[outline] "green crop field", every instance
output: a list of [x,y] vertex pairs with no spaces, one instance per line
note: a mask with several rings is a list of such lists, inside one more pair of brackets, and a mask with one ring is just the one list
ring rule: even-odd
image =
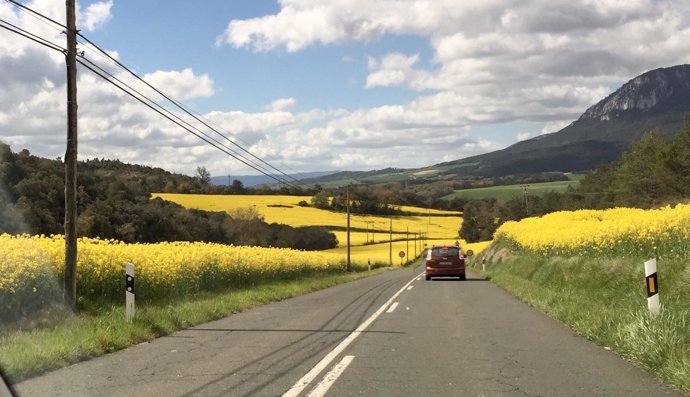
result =
[[[501,201],[505,201],[517,196],[518,197],[523,196],[523,185],[506,185],[502,186],[496,186],[484,188],[480,188],[457,190],[453,193],[443,198],[450,199],[457,197],[478,198],[495,198]],[[578,186],[579,182],[585,176],[581,174],[568,174],[570,180],[564,181],[549,182],[541,183],[527,184],[527,192],[531,195],[541,195],[549,191],[563,192],[570,186],[574,188]]]

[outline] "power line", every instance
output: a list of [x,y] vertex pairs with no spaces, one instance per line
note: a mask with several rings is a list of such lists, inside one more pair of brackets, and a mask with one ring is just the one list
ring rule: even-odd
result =
[[87,38],[80,33],[77,34],[96,49],[103,55],[129,73],[134,77],[140,81],[170,102],[178,108],[223,138],[239,148],[239,149],[268,166],[279,173],[299,183],[299,181],[287,174],[255,155],[214,128],[205,121],[201,119],[197,113],[190,110],[149,83],[109,54]]
[[[205,133],[182,118],[159,104],[136,89],[118,78],[95,63],[82,55],[82,59],[90,64],[93,68],[97,68],[101,73],[97,74],[104,78],[103,74],[109,76],[110,80],[114,80],[121,84],[119,88],[126,92],[128,91],[121,86],[123,86],[130,90],[129,94],[134,97],[139,96],[138,100],[145,102],[159,109],[167,114],[167,118],[173,117],[179,121],[178,126],[181,122],[189,127],[189,128],[183,127],[186,130],[190,132],[190,127],[232,153],[231,156],[263,174],[281,183],[297,189],[298,187],[293,185],[286,180],[272,173],[264,167],[246,158],[235,150],[229,148],[221,142]],[[147,83],[154,91],[159,92],[156,88]],[[143,81],[143,80],[130,71],[138,80]],[[100,54],[105,53],[99,49]],[[107,58],[114,61],[111,57]],[[133,91],[136,95],[132,94]]]
[[32,9],[14,0],[5,0],[12,4],[16,7],[24,11],[41,18],[51,22],[59,27],[64,30],[68,28],[63,24],[51,18]]
[[130,96],[188,132],[221,151],[257,171],[281,183],[294,188],[298,187],[280,179],[273,175],[265,172],[255,165],[236,155],[223,145],[216,140],[210,137],[202,132],[198,133],[183,125],[183,121],[179,121],[168,115],[164,111],[165,109],[156,104],[142,94],[134,90],[140,97],[134,94],[121,85],[117,83],[108,76],[110,74],[92,62],[87,59],[81,57],[76,60],[83,66],[106,81],[110,83]]
[[[224,144],[209,136],[133,88],[102,68],[86,58],[82,56],[78,63],[113,85],[190,133],[253,169],[285,185],[295,188],[299,187],[274,174],[262,166],[255,163],[236,151],[226,147]],[[275,167],[252,153],[200,119],[199,115],[191,111],[147,82],[84,36],[77,32],[78,35],[110,60],[128,72],[133,76],[187,114],[220,136],[257,160],[290,179],[298,183],[298,180]],[[10,31],[18,34],[47,47],[64,53],[65,49],[56,45],[41,37],[18,27],[8,22],[0,20],[0,26]],[[40,13],[13,0],[6,0],[20,9],[33,15],[44,19],[62,28],[67,29],[64,25]],[[118,81],[121,85],[116,84],[111,78]],[[196,133],[189,128],[195,129],[200,134]],[[182,123],[187,124],[190,128],[185,127]],[[173,117],[181,122],[173,120]],[[122,84],[130,90],[125,89]]]
[[[92,61],[82,55],[81,59],[100,71],[99,76],[112,83],[114,83],[110,80],[115,80],[120,84],[119,88],[140,101],[145,102],[152,107],[159,109],[158,113],[169,119],[174,118],[180,122],[174,122],[189,132],[193,132],[190,129],[194,130],[227,150],[225,153],[265,175],[281,183],[297,189],[297,186],[293,185],[286,180],[272,173],[264,167],[248,159],[238,152],[226,146],[226,145],[202,131],[185,120],[178,115],[163,107],[156,102],[128,84],[124,82]],[[104,78],[106,74],[110,78]],[[181,125],[180,123],[185,124],[187,127]]]
[[57,45],[39,36],[25,30],[15,25],[4,20],[0,19],[0,27],[24,37],[37,43],[44,46],[56,51],[64,53],[66,51],[64,48]]

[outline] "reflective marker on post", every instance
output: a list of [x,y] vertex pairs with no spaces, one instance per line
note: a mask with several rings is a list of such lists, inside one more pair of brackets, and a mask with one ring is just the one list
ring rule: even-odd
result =
[[660,311],[660,301],[658,293],[659,288],[658,284],[657,273],[657,263],[655,258],[645,262],[645,271],[646,281],[648,300],[648,307],[649,311],[653,314],[658,314]]
[[133,263],[126,263],[126,270],[125,285],[126,289],[125,293],[126,297],[126,321],[131,323],[135,315],[135,294],[134,281],[135,269]]

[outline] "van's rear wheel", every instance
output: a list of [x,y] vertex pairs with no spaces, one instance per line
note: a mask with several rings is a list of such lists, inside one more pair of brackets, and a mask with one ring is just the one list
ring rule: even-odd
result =
[[427,281],[431,280],[431,276],[427,275],[426,274],[425,278]]

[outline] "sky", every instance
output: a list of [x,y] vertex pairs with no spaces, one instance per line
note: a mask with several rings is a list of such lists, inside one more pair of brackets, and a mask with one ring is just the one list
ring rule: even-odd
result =
[[[241,147],[284,173],[336,170],[370,170],[386,168],[418,168],[501,149],[519,141],[561,129],[627,81],[648,70],[690,63],[690,2],[665,0],[211,0],[196,2],[171,0],[113,0],[105,1],[78,1],[77,27],[85,37],[164,93],[193,110],[212,130],[186,116],[82,40],[78,46],[83,55],[194,126],[192,130],[205,133],[237,151]],[[214,177],[259,173],[174,124],[82,67],[78,75],[79,159],[108,158],[194,175],[198,167],[205,167]],[[65,55],[0,28],[0,139],[16,152],[25,149],[44,158],[62,158],[66,143]],[[65,39],[60,28],[0,0],[0,19],[64,47]],[[65,0],[33,0],[20,3],[61,23],[65,20]]]

